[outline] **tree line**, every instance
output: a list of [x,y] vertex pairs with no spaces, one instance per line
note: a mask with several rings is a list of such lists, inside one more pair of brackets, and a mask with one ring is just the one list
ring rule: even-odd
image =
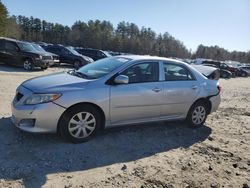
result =
[[138,54],[145,54],[168,57],[187,58],[206,58],[220,60],[232,60],[246,63],[250,62],[250,52],[239,52],[235,51],[231,52],[217,46],[206,47],[208,46],[199,45],[196,52],[192,53],[185,46],[182,42],[172,36],[167,32],[163,34],[158,34],[150,28],[145,27],[139,28],[135,23],[121,22],[115,28],[110,21],[91,20],[87,22],[77,21],[70,27],[61,24],[48,22],[38,18],[22,16],[9,16],[6,7],[0,2],[0,36],[5,36],[26,41],[35,41],[33,42],[43,41],[47,43],[68,45],[82,47],[87,47],[120,52]]

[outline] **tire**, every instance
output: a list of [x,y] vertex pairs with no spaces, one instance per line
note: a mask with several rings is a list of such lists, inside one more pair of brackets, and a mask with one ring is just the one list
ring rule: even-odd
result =
[[34,65],[32,61],[33,60],[27,59],[26,58],[23,62],[23,66],[24,70],[30,71],[34,69]]
[[196,128],[202,126],[206,120],[208,114],[208,110],[207,105],[203,102],[201,101],[197,101],[199,102],[194,103],[191,107],[186,118],[188,125],[194,128]]
[[73,65],[76,70],[78,70],[82,65],[80,61],[76,60]]
[[45,70],[49,67],[41,67],[42,70]]
[[58,129],[60,136],[61,136],[68,141],[72,142],[73,143],[80,143],[85,142],[87,141],[97,133],[100,128],[102,123],[102,119],[100,114],[96,108],[90,105],[85,105],[83,106],[78,106],[74,107],[67,112],[63,114],[59,122],[59,129]]

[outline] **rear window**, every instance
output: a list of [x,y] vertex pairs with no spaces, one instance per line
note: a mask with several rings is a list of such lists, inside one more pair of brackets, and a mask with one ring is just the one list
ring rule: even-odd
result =
[[168,81],[180,81],[191,80],[195,80],[194,76],[192,74],[188,69],[181,65],[174,64],[168,63],[164,63],[164,68],[165,80]]

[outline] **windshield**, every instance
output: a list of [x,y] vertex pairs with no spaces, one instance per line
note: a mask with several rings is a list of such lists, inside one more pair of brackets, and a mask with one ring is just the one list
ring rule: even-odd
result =
[[125,63],[126,63],[131,60],[131,59],[120,57],[110,57],[112,58],[107,58],[99,60],[93,63],[88,64],[79,69],[77,72],[82,73],[80,74],[85,75],[85,78],[93,79],[97,79],[102,77],[108,74]]
[[39,45],[35,44],[31,44],[37,51],[42,52],[47,52]]
[[102,52],[108,57],[111,57],[112,56],[109,52],[105,51]]
[[80,54],[75,50],[71,47],[66,47],[72,54],[80,56],[78,55],[82,55]]
[[18,45],[22,51],[33,52],[37,52],[37,51],[31,44],[23,42],[19,42]]

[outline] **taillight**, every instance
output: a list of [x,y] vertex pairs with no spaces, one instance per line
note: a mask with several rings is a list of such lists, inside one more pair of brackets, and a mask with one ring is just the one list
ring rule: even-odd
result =
[[222,89],[223,88],[219,85],[217,85],[217,87],[220,95]]

